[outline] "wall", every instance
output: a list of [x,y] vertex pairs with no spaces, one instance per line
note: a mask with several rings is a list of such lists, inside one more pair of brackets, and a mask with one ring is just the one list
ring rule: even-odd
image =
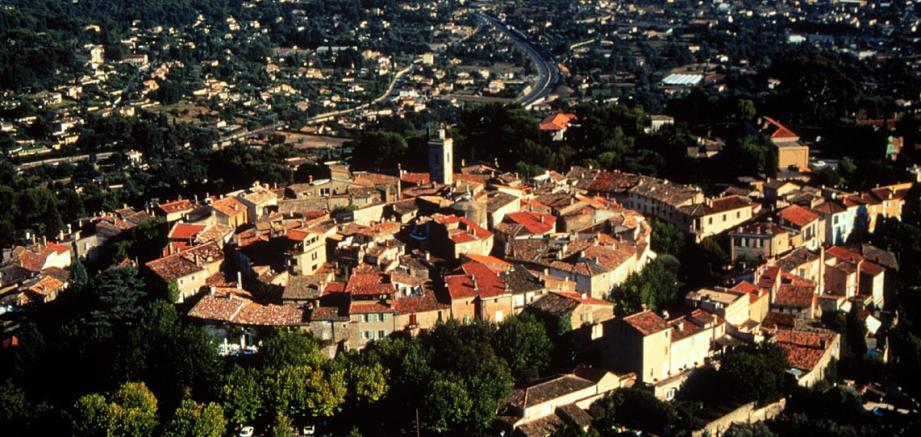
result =
[[692,432],[692,437],[701,437],[706,436],[717,437],[722,435],[733,423],[750,423],[759,422],[772,419],[776,417],[784,411],[786,403],[786,399],[781,399],[776,402],[767,405],[761,408],[756,408],[754,403],[746,404],[731,412],[707,424],[701,429]]

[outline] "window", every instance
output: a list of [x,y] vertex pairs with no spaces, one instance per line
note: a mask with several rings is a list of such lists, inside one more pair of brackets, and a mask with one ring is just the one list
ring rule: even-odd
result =
[[387,319],[387,314],[381,314],[380,316],[380,320],[382,321],[386,321]]
[[383,339],[385,336],[385,332],[383,330],[379,330],[378,333],[378,338]]
[[741,216],[741,211],[737,211],[736,216],[736,218],[740,218]]
[[708,224],[712,225],[713,223],[713,217],[709,217],[708,220]]
[[367,323],[369,319],[367,314],[363,314],[362,316],[361,314],[361,321]]
[[377,322],[378,320],[378,315],[376,314],[372,314],[368,315],[368,321],[371,322]]
[[318,258],[318,254],[317,252],[313,252],[311,255],[311,260],[316,260]]

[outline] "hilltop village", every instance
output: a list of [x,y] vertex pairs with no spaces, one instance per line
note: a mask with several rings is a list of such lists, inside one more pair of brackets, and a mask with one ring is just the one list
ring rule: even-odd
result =
[[[91,263],[146,224],[156,221],[166,233],[158,258],[138,266],[128,257],[120,262],[138,268],[155,287],[183,310],[189,320],[204,327],[221,355],[256,354],[264,337],[280,327],[305,331],[323,343],[323,353],[331,358],[399,333],[417,335],[449,321],[498,323],[523,313],[557,323],[561,341],[571,348],[572,373],[519,389],[500,421],[528,436],[573,420],[585,422],[586,407],[615,388],[643,384],[662,400],[672,400],[686,381],[729,349],[772,342],[786,352],[790,373],[804,388],[818,384],[841,353],[840,334],[822,323],[824,315],[854,312],[865,323],[868,354],[887,360],[887,333],[896,321],[886,302],[899,264],[892,252],[864,243],[881,220],[900,219],[912,182],[874,188],[865,192],[843,192],[780,178],[729,189],[717,196],[706,196],[700,188],[638,174],[574,166],[565,174],[551,171],[525,178],[487,163],[454,163],[452,138],[441,128],[428,143],[430,171],[389,174],[353,171],[343,162],[326,162],[329,176],[280,187],[255,183],[251,188],[194,199],[173,199],[146,210],[123,208],[80,220],[51,240],[43,238],[5,250],[1,286],[12,309],[46,304],[68,293],[72,269],[78,259]],[[655,223],[665,223],[696,241],[724,235],[731,244],[731,268],[724,281],[697,288],[672,301],[648,295],[628,296],[621,289],[663,258],[653,248]],[[784,169],[808,168],[808,152],[791,131],[772,119],[764,119]],[[542,129],[562,118],[552,115],[541,125]]]

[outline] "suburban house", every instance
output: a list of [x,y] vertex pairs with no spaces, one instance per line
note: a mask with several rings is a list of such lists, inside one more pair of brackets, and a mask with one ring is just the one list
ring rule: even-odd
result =
[[548,116],[541,121],[539,127],[539,131],[548,133],[551,137],[553,141],[562,141],[565,137],[565,133],[572,121],[576,119],[576,115],[562,112],[558,112]]

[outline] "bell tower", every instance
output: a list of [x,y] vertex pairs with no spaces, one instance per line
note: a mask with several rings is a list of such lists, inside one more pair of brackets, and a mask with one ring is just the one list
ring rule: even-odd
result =
[[428,157],[430,178],[432,182],[449,185],[453,183],[453,139],[448,137],[444,127],[437,128],[437,135],[428,141]]

